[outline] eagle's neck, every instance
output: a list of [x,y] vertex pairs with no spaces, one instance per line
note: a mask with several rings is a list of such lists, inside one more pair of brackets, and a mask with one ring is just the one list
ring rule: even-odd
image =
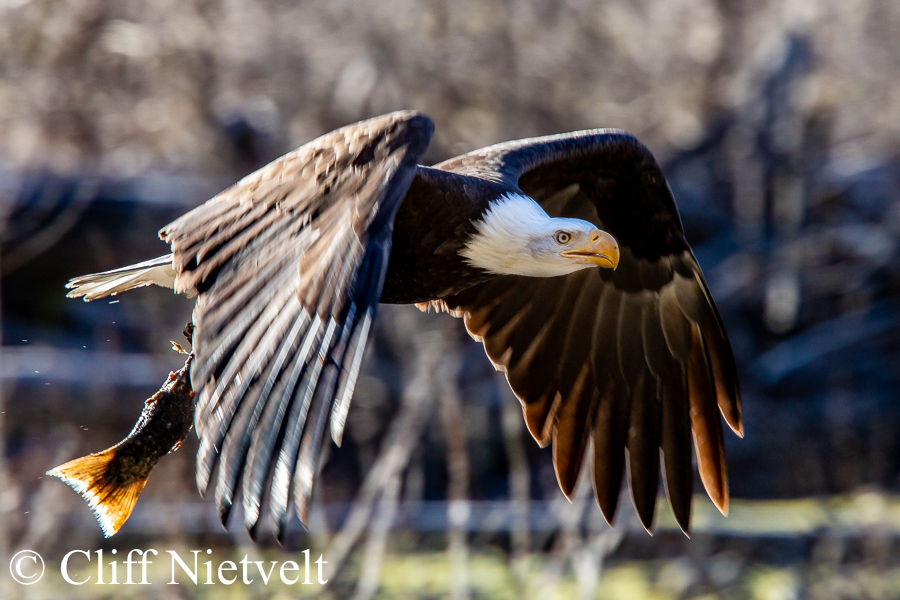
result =
[[496,276],[487,271],[471,265],[460,253],[476,230],[476,224],[488,210],[492,201],[510,191],[511,187],[426,167],[420,167],[399,208],[394,221],[389,264],[380,301],[384,303],[415,303],[447,297]]

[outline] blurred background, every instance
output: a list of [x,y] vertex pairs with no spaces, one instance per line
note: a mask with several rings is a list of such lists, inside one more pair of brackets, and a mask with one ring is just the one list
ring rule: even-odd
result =
[[[136,594],[127,588],[66,585],[58,575],[59,558],[71,549],[212,549],[220,561],[248,555],[282,561],[309,547],[329,561],[331,588],[313,590],[332,598],[900,598],[900,4],[892,0],[795,0],[746,3],[733,0],[498,0],[494,1],[390,0],[372,4],[346,0],[1,0],[0,5],[0,279],[2,309],[0,379],[0,579],[10,554],[24,547],[42,552],[49,567],[43,580],[32,588],[2,580],[0,596],[12,598],[111,598]],[[623,127],[641,138],[658,157],[674,191],[687,233],[724,319],[740,369],[746,427],[743,441],[726,432],[733,503],[730,517],[720,517],[698,486],[690,541],[678,531],[663,501],[653,537],[642,530],[626,496],[613,530],[604,523],[585,484],[571,504],[559,493],[550,459],[527,435],[515,399],[457,320],[404,307],[382,307],[340,449],[329,445],[308,533],[295,521],[285,551],[269,540],[255,547],[238,522],[226,531],[193,485],[194,436],[156,468],[132,518],[115,538],[105,541],[83,500],[44,471],[69,459],[110,446],[128,434],[146,399],[182,361],[167,342],[179,339],[193,303],[154,287],[87,304],[63,298],[68,278],[125,265],[168,252],[155,234],[164,224],[270,160],[335,127],[403,107],[426,111],[438,124],[426,163],[507,139],[596,127]],[[218,598],[225,587],[155,585],[140,591],[147,598]],[[258,582],[227,589],[231,597],[286,598],[313,592]]]

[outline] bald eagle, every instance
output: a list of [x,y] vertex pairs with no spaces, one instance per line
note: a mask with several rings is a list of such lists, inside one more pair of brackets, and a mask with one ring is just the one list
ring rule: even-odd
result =
[[586,454],[592,454],[592,479],[597,502],[608,523],[614,518],[626,467],[634,506],[644,527],[652,528],[661,465],[670,506],[681,529],[689,530],[693,483],[692,442],[702,483],[716,507],[727,514],[728,488],[720,413],[733,431],[742,436],[739,388],[730,344],[698,263],[686,241],[673,196],[654,157],[637,139],[621,131],[600,129],[509,142],[477,150],[430,167],[418,165],[433,132],[433,122],[423,114],[405,110],[343,127],[280,157],[162,229],[159,236],[171,245],[172,254],[122,269],[72,279],[69,296],[90,300],[153,283],[198,297],[193,313],[195,366],[190,380],[199,397],[194,419],[200,441],[195,478],[202,493],[211,488],[223,523],[240,496],[246,526],[254,533],[267,505],[277,534],[282,536],[292,505],[305,524],[324,430],[339,444],[378,302],[432,306],[461,318],[520,401],[529,432],[541,446],[550,444],[559,487],[571,496]]

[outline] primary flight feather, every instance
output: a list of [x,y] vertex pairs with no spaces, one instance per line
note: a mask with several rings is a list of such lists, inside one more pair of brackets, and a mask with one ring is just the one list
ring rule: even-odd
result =
[[331,132],[280,158],[163,228],[159,236],[171,245],[172,254],[123,269],[72,279],[69,296],[90,300],[152,283],[196,296],[192,385],[199,397],[194,420],[200,441],[195,478],[201,491],[212,490],[223,523],[240,497],[246,526],[255,533],[266,506],[280,536],[293,507],[306,523],[314,476],[326,428],[339,444],[377,303],[429,305],[463,318],[468,332],[481,343],[520,401],[528,429],[541,445],[551,444],[558,483],[566,496],[573,492],[585,455],[591,453],[594,494],[606,520],[613,521],[625,472],[640,521],[649,529],[653,523],[660,470],[677,523],[688,531],[693,484],[692,439],[702,484],[717,507],[727,513],[728,487],[720,412],[734,432],[742,435],[738,382],[730,344],[702,273],[684,237],[674,198],[654,157],[636,138],[616,130],[592,130],[510,142],[478,150],[431,167],[417,165],[433,133],[433,122],[423,114],[405,111],[374,118]]

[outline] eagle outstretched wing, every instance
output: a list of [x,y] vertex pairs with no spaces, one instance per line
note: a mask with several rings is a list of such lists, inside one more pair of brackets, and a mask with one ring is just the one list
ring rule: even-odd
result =
[[488,357],[505,375],[521,403],[529,431],[542,446],[552,442],[553,460],[560,487],[568,495],[572,494],[590,439],[593,447],[593,482],[597,502],[609,523],[615,515],[626,461],[632,496],[640,520],[648,530],[653,523],[659,481],[661,448],[665,487],[680,528],[689,530],[692,483],[691,434],[701,479],[711,499],[724,514],[728,508],[728,489],[720,411],[733,430],[742,436],[739,392],[734,359],[724,328],[701,271],[683,235],[680,219],[667,182],[651,153],[635,138],[617,130],[594,130],[499,144],[441,163],[434,168],[516,186],[543,205],[550,215],[583,218],[613,235],[620,245],[618,270],[588,269],[562,277],[543,279],[505,276],[444,299],[439,305],[464,319],[469,333],[483,343]]
[[268,501],[277,535],[282,536],[292,503],[305,523],[318,454],[329,417],[334,438],[339,440],[364,348],[380,294],[389,257],[393,219],[434,129],[428,116],[403,111],[365,121],[332,132],[271,163],[164,228],[159,235],[172,246],[177,291],[196,290],[193,387],[200,393],[194,422],[200,439],[196,479],[201,491],[214,486],[216,504],[224,523],[240,488],[243,499],[244,519],[252,534],[256,530],[264,501]]

